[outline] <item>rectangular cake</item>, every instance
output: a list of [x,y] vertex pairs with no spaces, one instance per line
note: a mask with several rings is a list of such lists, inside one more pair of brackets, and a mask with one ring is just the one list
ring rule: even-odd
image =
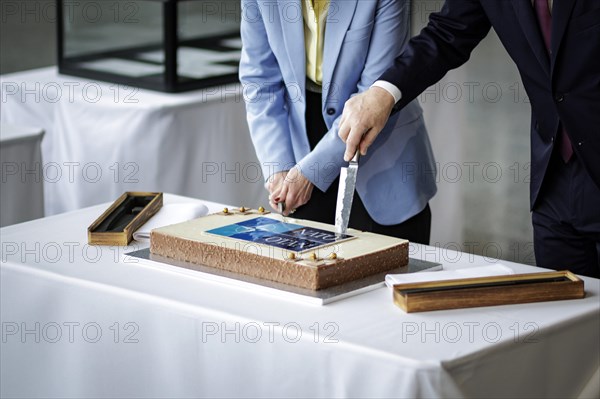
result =
[[290,218],[260,210],[242,209],[227,210],[190,221],[152,230],[150,252],[154,254],[192,263],[216,268],[313,290],[326,288],[403,266],[408,265],[408,241],[382,235],[350,229],[345,236],[335,235],[334,226],[305,220]]

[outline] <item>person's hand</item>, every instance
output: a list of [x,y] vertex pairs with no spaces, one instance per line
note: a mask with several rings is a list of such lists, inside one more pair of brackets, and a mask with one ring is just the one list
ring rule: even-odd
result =
[[359,148],[361,155],[366,155],[367,149],[373,142],[385,125],[395,104],[393,96],[384,89],[377,87],[371,87],[370,89],[349,99],[345,104],[339,127],[338,135],[346,144],[346,150],[344,156],[344,161],[350,161],[354,156]]
[[269,193],[269,204],[274,210],[278,210],[277,203],[281,202],[279,196],[278,198],[278,193],[281,191],[283,183],[289,171],[284,171],[278,172],[270,176],[265,185],[265,186]]
[[294,167],[288,172],[278,190],[274,191],[271,195],[271,206],[275,209],[277,209],[277,203],[281,202],[285,202],[285,206],[284,215],[287,216],[294,212],[299,207],[307,203],[310,199],[314,186],[300,171],[298,167]]

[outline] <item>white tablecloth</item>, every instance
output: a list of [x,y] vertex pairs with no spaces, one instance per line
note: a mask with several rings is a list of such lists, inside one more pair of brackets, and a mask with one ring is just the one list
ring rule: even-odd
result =
[[1,165],[0,200],[0,227],[44,217],[42,163],[41,144],[44,133],[42,129],[38,128],[0,123],[0,161]]
[[39,126],[47,130],[43,145],[46,216],[114,200],[125,191],[161,191],[255,207],[267,203],[261,171],[248,132],[245,116],[245,107],[239,84],[178,94],[167,94],[77,78],[58,74],[55,67],[2,75],[2,103],[1,122]]
[[[3,397],[441,397],[576,397],[587,387],[596,397],[600,352],[600,280],[585,278],[586,299],[529,304],[407,314],[392,303],[390,290],[383,288],[321,307],[289,301],[188,276],[177,271],[158,270],[121,257],[126,251],[140,247],[87,247],[85,227],[101,213],[103,205],[2,229],[1,310],[3,334],[1,362],[1,393]],[[410,256],[443,263],[446,269],[482,266],[495,260],[443,249],[413,245]],[[541,269],[503,262],[519,273]],[[166,196],[165,203],[185,201],[184,197]],[[208,203],[210,210],[220,209],[219,205]]]

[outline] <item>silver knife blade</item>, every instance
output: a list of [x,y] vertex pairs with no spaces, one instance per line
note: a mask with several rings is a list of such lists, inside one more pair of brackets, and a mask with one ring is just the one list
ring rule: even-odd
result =
[[278,211],[282,218],[282,221],[283,223],[287,223],[287,219],[284,215],[283,213],[285,209],[285,202],[280,202],[276,205],[278,205]]
[[348,167],[341,167],[338,191],[335,219],[335,229],[337,234],[346,234],[349,222],[355,188],[358,169],[359,152],[358,150],[353,158],[349,163]]

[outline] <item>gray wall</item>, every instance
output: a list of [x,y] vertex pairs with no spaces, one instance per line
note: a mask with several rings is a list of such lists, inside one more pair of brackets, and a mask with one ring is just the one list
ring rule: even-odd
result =
[[1,14],[0,19],[0,70],[2,74],[56,64],[55,4],[55,0],[1,0],[0,5]]
[[[455,261],[454,249],[486,255],[491,258],[499,258],[528,263],[533,263],[532,235],[528,205],[529,143],[528,125],[530,108],[514,64],[509,59],[493,31],[475,51],[470,62],[449,74],[440,82],[420,97],[439,167],[439,193],[432,202],[433,215],[432,244],[444,248],[436,254],[428,255],[428,259],[449,262]],[[0,39],[0,73],[7,73],[55,64],[55,12],[52,0],[19,1],[1,0],[2,9]],[[429,12],[440,8],[444,1],[413,1],[413,33],[417,32],[426,23]]]

